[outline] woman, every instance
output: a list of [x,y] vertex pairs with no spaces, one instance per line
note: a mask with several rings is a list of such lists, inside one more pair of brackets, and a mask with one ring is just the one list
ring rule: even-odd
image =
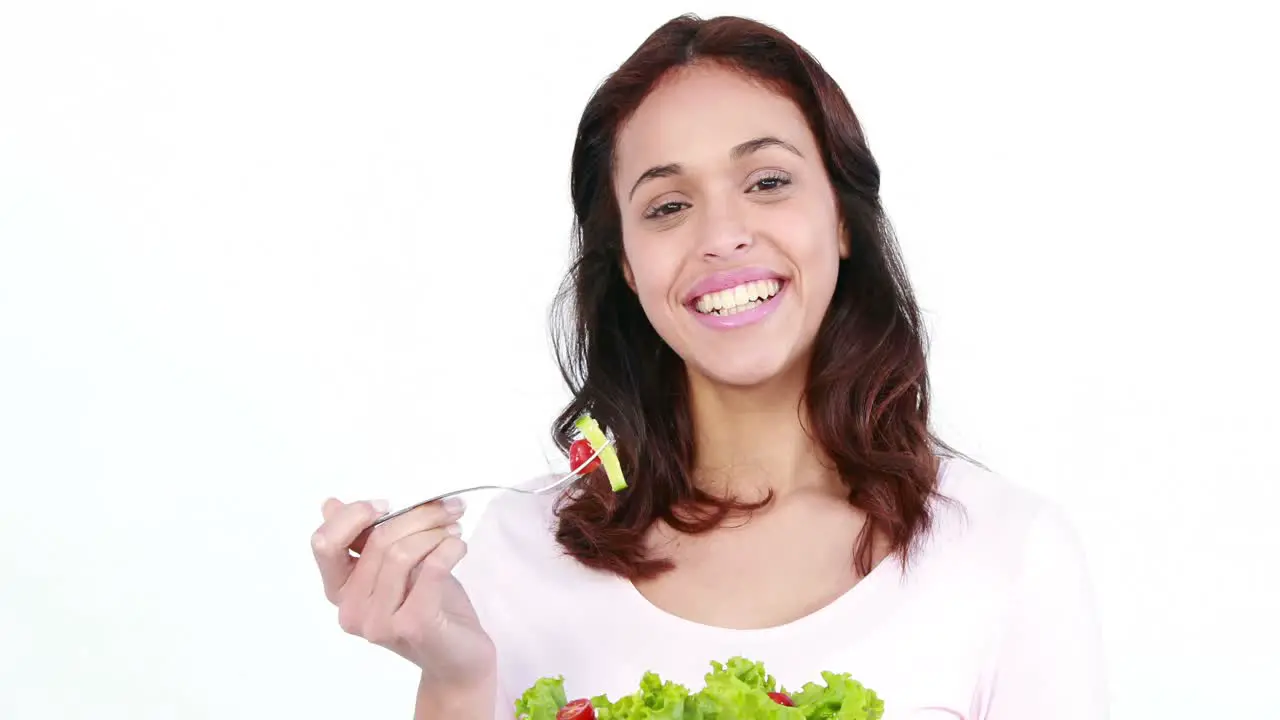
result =
[[508,493],[496,498],[466,549],[456,534],[462,507],[448,503],[424,507],[380,527],[358,561],[345,548],[386,507],[329,500],[314,542],[326,589],[344,629],[394,650],[422,668],[417,718],[511,718],[514,699],[540,676],[564,675],[570,695],[628,694],[646,669],[697,688],[710,662],[738,655],[761,661],[785,684],[817,679],[822,669],[849,673],[884,698],[887,718],[948,717],[1012,720],[1104,718],[1105,706],[1089,589],[1071,531],[1049,504],[948,452],[931,435],[923,330],[878,194],[879,173],[854,114],[835,82],[799,46],[770,28],[743,19],[680,17],[658,29],[593,96],[582,117],[571,168],[577,259],[562,295],[573,323],[558,345],[574,398],[555,426],[565,447],[575,418],[588,411],[613,433],[631,488],[615,495],[601,476],[554,500]]

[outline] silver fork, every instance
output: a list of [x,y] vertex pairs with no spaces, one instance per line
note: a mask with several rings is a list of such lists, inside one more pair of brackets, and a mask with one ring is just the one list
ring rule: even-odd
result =
[[545,495],[561,489],[582,476],[581,471],[599,457],[603,450],[613,444],[612,438],[608,438],[603,446],[597,450],[580,465],[548,485],[535,489],[529,489],[511,486],[495,485],[479,485],[449,491],[434,496],[395,511],[382,515],[356,537],[349,548],[358,554],[362,551],[374,529],[393,519],[425,505],[459,495],[482,490],[493,490],[510,491],[530,495]]

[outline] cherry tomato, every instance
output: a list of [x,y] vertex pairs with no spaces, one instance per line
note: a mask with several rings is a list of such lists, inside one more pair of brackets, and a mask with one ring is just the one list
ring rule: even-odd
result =
[[[569,457],[571,470],[576,470],[581,467],[596,452],[586,439],[578,439],[570,447]],[[600,467],[600,461],[598,456],[591,460],[590,464],[580,470],[581,474],[588,474]]]
[[791,707],[795,706],[794,702],[785,694],[780,692],[769,692],[768,695],[772,699],[778,704]]
[[596,716],[594,709],[589,700],[585,699],[580,699],[571,702],[559,710],[556,716],[556,720],[595,720]]

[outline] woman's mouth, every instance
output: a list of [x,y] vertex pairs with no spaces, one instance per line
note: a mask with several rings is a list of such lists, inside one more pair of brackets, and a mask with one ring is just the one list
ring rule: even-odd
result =
[[778,279],[748,281],[731,288],[705,294],[695,299],[691,306],[699,314],[720,317],[727,317],[751,310],[761,306],[780,293],[785,283]]

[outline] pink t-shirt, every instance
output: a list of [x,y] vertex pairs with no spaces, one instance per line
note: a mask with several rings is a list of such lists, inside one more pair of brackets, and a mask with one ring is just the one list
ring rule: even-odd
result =
[[[699,690],[710,662],[740,655],[762,663],[779,682],[792,688],[821,678],[821,670],[845,673],[877,692],[885,704],[884,720],[961,718],[967,720],[1098,720],[1108,716],[1102,657],[1088,575],[1072,528],[1052,504],[986,470],[962,460],[944,461],[939,492],[957,502],[937,504],[934,529],[906,573],[890,557],[847,593],[820,610],[782,626],[757,630],[732,630],[706,626],[671,615],[651,604],[627,580],[585,568],[564,554],[554,540],[553,498],[504,493],[491,502],[472,534],[469,554],[456,571],[499,651],[499,719],[511,720],[515,699],[540,676],[563,676],[569,698],[607,694],[614,699],[635,692],[646,670]],[[778,582],[778,572],[761,572],[761,583]]]

